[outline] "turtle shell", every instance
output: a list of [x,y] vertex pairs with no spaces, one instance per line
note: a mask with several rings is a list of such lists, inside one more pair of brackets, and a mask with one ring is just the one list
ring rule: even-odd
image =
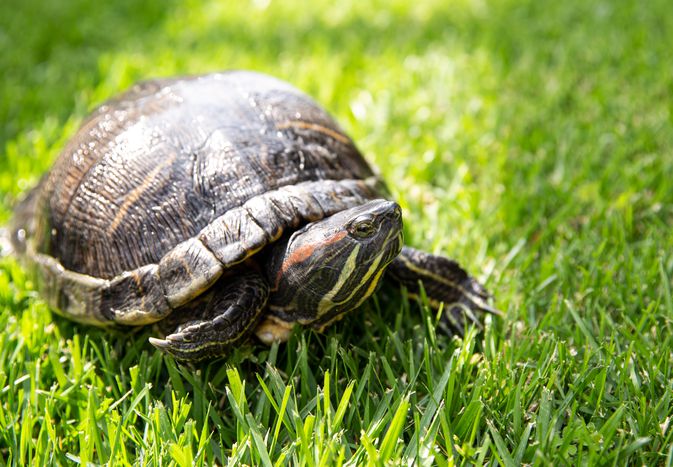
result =
[[34,248],[36,252],[55,259],[66,270],[105,280],[159,261],[172,249],[201,232],[216,219],[261,194],[309,181],[363,180],[372,177],[372,171],[351,140],[327,113],[308,97],[282,81],[256,73],[235,71],[193,77],[147,81],[97,108],[67,145],[51,171],[41,182],[34,197]]
[[[399,206],[389,202],[385,212],[398,223],[386,230],[384,240],[394,246],[377,254],[359,276],[353,276],[360,244],[345,256],[348,266],[339,270],[335,281],[317,303],[315,316],[283,315],[288,307],[276,288],[271,299],[268,281],[259,272],[273,272],[275,263],[291,241],[317,225],[328,246],[349,234],[343,217],[361,208],[372,209],[386,191],[351,140],[323,109],[301,92],[279,80],[256,73],[236,71],[192,77],[147,81],[97,108],[68,143],[53,168],[17,207],[10,230],[13,248],[35,272],[36,284],[51,307],[73,320],[103,326],[118,324],[144,325],[178,315],[179,327],[164,340],[154,340],[155,346],[189,359],[219,352],[251,331],[269,299],[271,316],[261,335],[286,336],[288,324],[295,321],[322,327],[347,310],[345,303],[357,305],[372,293],[386,267],[401,247]],[[392,267],[393,277],[413,291],[423,279],[432,300],[490,312],[484,289],[454,262],[406,248]],[[315,250],[315,241],[292,250],[289,266],[298,265]],[[251,264],[245,261],[304,224],[327,218],[279,242]],[[341,292],[346,296],[330,308],[321,306]],[[215,328],[225,328],[224,340],[210,339]],[[222,315],[215,312],[222,303],[230,305]],[[195,313],[210,318],[195,323]],[[321,276],[309,268],[307,277],[312,274],[319,282]],[[282,292],[291,292],[296,285],[287,285]],[[357,289],[352,283],[359,277],[363,279]],[[243,305],[231,302],[241,297]]]

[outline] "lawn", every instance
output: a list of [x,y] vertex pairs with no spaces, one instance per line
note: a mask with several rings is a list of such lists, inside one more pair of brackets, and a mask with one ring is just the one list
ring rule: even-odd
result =
[[456,258],[487,285],[504,315],[458,338],[435,332],[435,316],[396,289],[387,288],[324,334],[297,328],[285,346],[246,345],[220,360],[188,367],[158,353],[146,342],[153,330],[105,332],[54,317],[13,258],[0,259],[0,384],[0,464],[247,464],[263,465],[404,464],[626,464],[673,465],[673,17],[669,0],[576,0],[338,1],[150,1],[11,0],[0,3],[0,225],[8,221],[17,197],[38,181],[90,109],[140,79],[234,68],[261,70],[292,82],[327,107],[381,172],[404,210],[406,243]]

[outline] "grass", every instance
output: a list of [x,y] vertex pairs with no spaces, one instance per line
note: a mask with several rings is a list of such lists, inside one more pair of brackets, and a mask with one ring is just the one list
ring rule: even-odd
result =
[[0,225],[9,219],[15,198],[38,180],[89,110],[138,79],[239,67],[264,71],[293,82],[330,109],[382,173],[405,210],[407,243],[455,257],[488,284],[505,316],[460,339],[434,333],[434,316],[393,289],[386,289],[324,335],[297,329],[288,344],[278,347],[244,346],[223,360],[183,368],[146,344],[152,330],[108,333],[53,317],[13,258],[0,259],[0,389],[0,464],[258,464],[262,465],[405,464],[439,465],[470,464],[673,465],[673,109],[673,20],[667,0],[568,1],[490,0],[359,2],[236,2],[159,0],[110,2],[11,0],[0,5]]

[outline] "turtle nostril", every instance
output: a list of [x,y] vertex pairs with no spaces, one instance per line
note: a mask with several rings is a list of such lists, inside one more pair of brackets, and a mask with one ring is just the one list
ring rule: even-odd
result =
[[402,216],[401,207],[400,209],[399,205],[395,205],[390,215],[393,219],[400,219]]

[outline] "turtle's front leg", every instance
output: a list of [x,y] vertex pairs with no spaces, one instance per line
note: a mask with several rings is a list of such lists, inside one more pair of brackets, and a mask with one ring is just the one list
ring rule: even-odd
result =
[[419,281],[422,282],[430,306],[437,309],[444,303],[444,317],[454,331],[462,332],[465,317],[480,326],[480,321],[476,314],[483,312],[495,314],[502,313],[487,304],[489,294],[483,286],[472,277],[454,261],[444,257],[430,254],[405,246],[400,254],[388,267],[386,272],[389,277],[405,286],[412,296],[417,296],[420,290]]
[[262,313],[266,306],[269,295],[269,287],[266,280],[256,272],[246,272],[238,275],[225,277],[213,286],[210,293],[202,299],[173,311],[169,321],[177,320],[180,324],[164,339],[150,338],[151,344],[181,360],[194,360],[223,355],[234,345],[251,334],[258,323]]

